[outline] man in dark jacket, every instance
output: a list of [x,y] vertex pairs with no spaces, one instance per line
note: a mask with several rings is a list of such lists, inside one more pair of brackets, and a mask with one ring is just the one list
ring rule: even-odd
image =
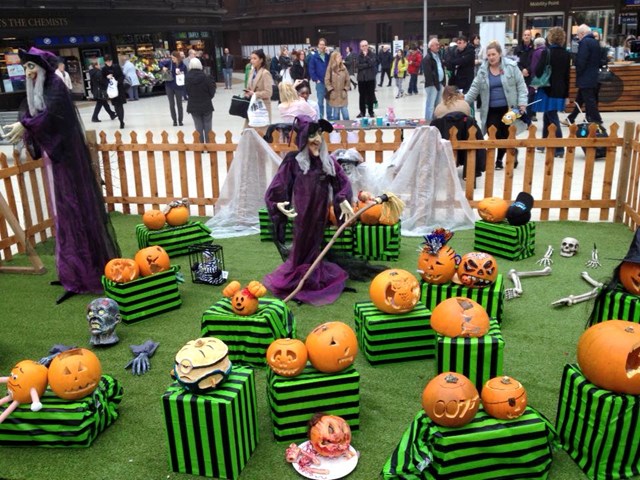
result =
[[98,116],[101,109],[104,108],[112,120],[116,118],[116,114],[111,109],[107,99],[108,98],[106,93],[107,83],[104,78],[98,61],[94,59],[89,73],[90,79],[91,92],[96,103],[91,121],[94,122],[100,122]]
[[357,74],[359,97],[359,113],[358,118],[365,117],[367,109],[370,117],[374,117],[375,88],[377,60],[374,52],[369,49],[369,43],[365,40],[360,41],[360,53],[357,59]]
[[212,99],[216,92],[216,84],[212,77],[205,75],[202,65],[199,59],[195,58],[189,62],[189,70],[186,75],[185,82],[185,86],[188,96],[187,113],[191,114],[195,125],[195,129],[200,135],[200,142],[204,143],[212,126],[212,114],[214,110],[212,103]]
[[[535,95],[535,90],[529,86],[534,75],[530,71],[531,59],[534,49],[534,47],[531,30],[526,29],[523,33],[522,41],[516,46],[513,53],[518,59],[518,66],[522,73],[528,89],[528,103],[532,102]],[[527,113],[530,118],[535,121],[537,116],[531,111],[531,106],[527,106]]]
[[440,45],[438,39],[432,38],[428,44],[428,48],[425,53],[422,63],[422,70],[424,74],[425,84],[425,121],[431,121],[435,107],[441,100],[445,77],[443,63],[440,54]]
[[378,86],[382,86],[384,82],[385,73],[388,77],[389,81],[388,86],[391,86],[391,66],[393,62],[393,56],[388,45],[383,45],[379,60],[381,72],[380,77],[380,81]]
[[474,78],[475,54],[475,48],[469,44],[466,36],[460,36],[457,40],[457,48],[452,57],[447,61],[447,67],[453,72],[449,84],[455,85],[465,93],[467,93]]
[[308,57],[308,70],[311,82],[315,83],[316,89],[317,100],[319,108],[319,114],[320,118],[325,118],[325,104],[326,100],[325,95],[326,90],[324,81],[326,71],[329,61],[329,55],[326,51],[326,41],[323,37],[318,40],[318,48],[316,53]]

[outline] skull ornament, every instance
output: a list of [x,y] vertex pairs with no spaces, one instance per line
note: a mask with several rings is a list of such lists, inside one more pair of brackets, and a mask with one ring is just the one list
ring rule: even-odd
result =
[[561,242],[560,255],[564,257],[572,257],[578,254],[579,246],[579,241],[572,237],[564,237]]
[[109,298],[100,297],[89,303],[86,316],[89,326],[91,335],[90,342],[93,345],[112,345],[118,342],[119,338],[115,332],[115,328],[121,319],[117,302]]

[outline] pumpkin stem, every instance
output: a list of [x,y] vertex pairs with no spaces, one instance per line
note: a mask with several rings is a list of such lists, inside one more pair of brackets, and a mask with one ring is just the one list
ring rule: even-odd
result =
[[445,381],[448,383],[457,383],[459,379],[455,376],[452,374],[448,374],[450,375],[445,376]]
[[511,384],[511,380],[510,377],[507,376],[503,376],[501,380],[501,383],[507,385],[507,384]]
[[634,333],[635,330],[634,329],[632,326],[629,326],[625,328],[625,332],[630,333]]

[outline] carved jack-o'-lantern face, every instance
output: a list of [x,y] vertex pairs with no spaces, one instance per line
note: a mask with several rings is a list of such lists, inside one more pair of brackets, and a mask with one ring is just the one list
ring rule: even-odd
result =
[[426,413],[433,422],[439,425],[447,427],[459,427],[467,424],[473,419],[479,408],[479,394],[472,382],[464,375],[453,372],[444,372],[430,381],[425,388],[422,395],[422,405]]
[[164,213],[157,209],[151,209],[144,212],[142,219],[144,225],[150,230],[158,230],[163,228],[166,222],[166,218]]
[[419,299],[420,295],[420,286],[418,280],[410,272],[400,269],[390,269],[382,272],[375,277],[371,283],[369,291],[371,300],[378,309],[386,313],[405,313],[413,310]]
[[93,392],[97,387],[101,378],[102,372],[101,364],[97,356],[89,350],[82,348],[68,350],[58,354],[52,361],[49,367],[49,371],[48,378],[51,389],[58,397],[71,400],[83,398]]
[[481,398],[484,409],[490,415],[496,418],[505,420],[518,418],[523,414],[527,406],[527,397],[525,389],[519,381],[507,376],[493,378],[486,382],[482,390]]
[[425,282],[432,284],[443,284],[449,282],[453,277],[456,272],[455,252],[451,247],[443,246],[436,254],[432,254],[424,249],[420,254],[418,260],[418,268],[421,272],[421,276]]
[[488,315],[485,309],[478,303],[470,299],[463,297],[452,297],[441,302],[432,310],[431,323],[432,329],[441,335],[452,337],[479,337],[483,336],[488,332],[490,324]]
[[138,251],[135,256],[135,260],[139,267],[141,276],[147,276],[168,270],[170,267],[170,259],[167,253],[162,247],[156,245],[154,246],[147,247]]
[[213,389],[223,381],[230,373],[232,365],[228,357],[228,346],[219,339],[214,337],[206,337],[187,342],[178,352],[175,357],[174,375],[179,384],[189,391],[199,393]]
[[266,361],[270,367],[276,374],[287,377],[293,377],[298,375],[304,370],[308,357],[306,346],[302,341],[296,339],[284,338],[273,341],[267,350],[266,355]]
[[106,278],[117,283],[124,283],[132,281],[139,277],[140,271],[138,264],[135,260],[126,258],[113,258],[106,264],[104,273]]
[[495,197],[489,197],[482,200],[478,203],[478,212],[481,218],[486,221],[492,223],[500,223],[505,219],[509,207],[509,203],[503,199]]
[[636,295],[640,295],[640,264],[631,262],[623,262],[620,267],[619,272],[619,278],[625,289],[630,293]]
[[39,397],[46,391],[48,371],[46,367],[38,363],[31,360],[23,360],[15,365],[11,371],[7,383],[7,388],[12,399],[20,403],[29,403],[32,401],[31,394],[31,388],[35,389]]
[[243,289],[240,283],[235,280],[225,287],[222,292],[223,296],[231,298],[231,308],[235,314],[243,316],[253,315],[259,309],[259,302],[258,298],[264,296],[267,292],[266,287],[256,280],[252,281]]
[[313,366],[318,370],[325,373],[333,373],[341,371],[350,366],[354,361],[358,351],[357,339],[353,330],[344,322],[328,322],[318,326],[307,336],[305,343],[307,350],[309,359]]
[[488,286],[494,283],[498,275],[497,264],[496,260],[490,255],[484,252],[470,252],[463,256],[457,270],[459,281],[466,286],[476,288],[480,288]]
[[310,422],[309,437],[310,442],[314,449],[322,456],[335,458],[343,455],[349,451],[351,440],[351,431],[349,426],[345,420],[339,416],[329,415],[322,413],[318,413],[313,416]]

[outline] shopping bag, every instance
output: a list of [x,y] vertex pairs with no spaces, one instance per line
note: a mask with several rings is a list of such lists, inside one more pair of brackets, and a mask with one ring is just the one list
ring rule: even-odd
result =
[[262,99],[257,98],[256,94],[253,94],[250,101],[249,108],[247,113],[248,117],[248,125],[251,127],[265,127],[269,125],[270,121],[269,117],[269,113]]
[[113,79],[109,79],[109,81],[107,89],[107,96],[111,99],[113,99],[119,96],[119,94],[118,85],[116,80],[112,78]]
[[177,86],[184,86],[185,82],[185,75],[182,73],[177,73],[175,76],[175,82]]
[[238,116],[242,118],[247,118],[247,114],[250,102],[250,100],[245,98],[246,97],[236,95],[232,97],[230,106],[229,110],[229,114],[234,116]]

